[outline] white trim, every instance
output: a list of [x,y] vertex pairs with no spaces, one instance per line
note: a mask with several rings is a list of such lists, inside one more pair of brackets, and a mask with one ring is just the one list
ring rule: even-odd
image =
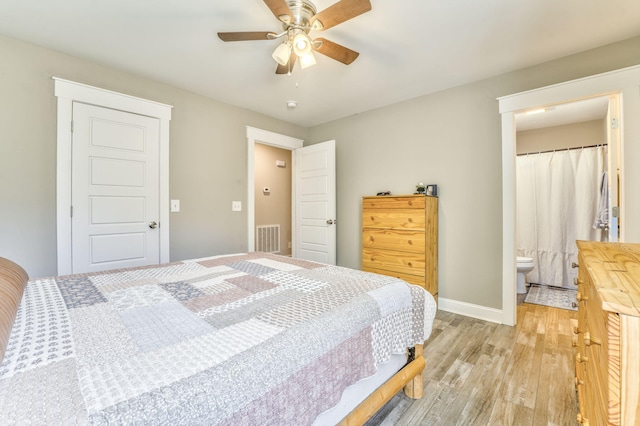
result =
[[[638,117],[638,87],[640,83],[640,65],[622,69],[506,96],[498,98],[499,104],[499,111],[502,115],[502,176],[503,192],[502,196],[503,208],[503,283],[502,287],[503,295],[502,324],[516,325],[516,310],[515,221],[515,134],[514,113],[525,109],[615,93],[623,93],[623,110],[627,117]],[[621,139],[634,143],[640,138],[640,130],[639,126],[624,124],[624,133]],[[625,203],[620,205],[621,217],[625,217]],[[621,112],[621,122],[625,121]],[[623,190],[622,197],[627,198]],[[623,166],[623,171],[627,168]]]
[[54,77],[54,93],[57,98],[57,180],[56,184],[57,196],[57,235],[58,275],[72,274],[71,237],[71,219],[70,215],[71,197],[71,166],[72,140],[71,127],[73,102],[81,102],[152,117],[160,119],[160,178],[159,182],[160,224],[160,263],[170,262],[169,205],[169,123],[172,106],[94,87]]
[[72,183],[70,170],[72,169],[71,154],[72,135],[70,131],[70,127],[72,119],[72,103],[67,99],[58,97],[57,102],[57,163],[56,178],[57,198],[56,202],[57,222],[57,275],[70,274],[72,270],[72,254],[71,250],[72,242],[70,209],[71,203],[71,193]]
[[438,309],[445,311],[478,319],[495,323],[502,323],[503,313],[501,310],[454,300],[438,297]]
[[55,96],[59,98],[65,98],[80,102],[148,116],[165,120],[171,120],[171,111],[173,106],[128,95],[96,87],[59,78],[54,76],[55,86]]
[[[273,146],[280,148],[287,149],[292,151],[303,146],[304,140],[248,126],[246,126],[247,150],[247,239],[248,237],[247,252],[255,251],[255,186],[254,167],[255,143]],[[295,217],[295,180],[295,176],[292,176],[292,217]],[[295,230],[292,226],[292,241],[295,245]],[[292,170],[295,170],[294,157],[292,155]]]
[[[516,137],[515,133],[516,129],[514,112],[502,113],[502,140],[513,140],[514,142],[510,144],[503,143],[502,150],[502,166],[503,172],[502,176],[503,198],[502,208],[503,226],[502,278],[503,285],[502,302],[503,323],[512,326],[516,324],[516,307],[517,301],[516,284],[517,274],[515,249],[516,245],[516,190],[515,173],[516,151],[515,141]],[[514,171],[506,174],[505,170]],[[506,287],[505,283],[513,283]],[[505,230],[513,230],[508,232]]]

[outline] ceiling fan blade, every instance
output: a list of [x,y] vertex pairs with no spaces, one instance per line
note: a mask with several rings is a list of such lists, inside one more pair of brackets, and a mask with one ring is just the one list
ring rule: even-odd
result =
[[317,38],[313,41],[322,43],[317,47],[315,47],[315,44],[312,44],[313,48],[316,52],[320,53],[342,63],[348,65],[352,63],[359,55],[359,53],[343,46],[323,38]]
[[273,38],[269,38],[269,35],[275,36],[278,34],[271,32],[218,32],[218,36],[221,40],[226,42],[237,41],[263,40],[270,40]]
[[292,73],[297,57],[296,55],[292,53],[289,59],[289,61],[286,65],[282,65],[278,64],[276,71],[276,74],[287,74],[291,71]]
[[[369,0],[341,0],[331,6],[316,14],[312,19],[312,28],[315,22],[316,29],[325,30],[353,18],[371,10],[371,5]],[[317,28],[318,24],[314,21],[320,21],[321,27]]]
[[[283,22],[287,24],[291,22],[293,18],[291,11],[289,7],[284,0],[264,0],[265,3],[269,8],[275,16],[277,18]],[[287,16],[288,18],[288,22],[286,18],[281,18]]]

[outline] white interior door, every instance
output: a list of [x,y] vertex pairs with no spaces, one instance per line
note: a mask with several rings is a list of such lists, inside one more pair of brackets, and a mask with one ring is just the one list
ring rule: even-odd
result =
[[296,149],[294,153],[295,175],[294,181],[295,189],[294,257],[336,265],[336,190],[335,167],[335,140]]
[[72,182],[72,272],[77,273],[146,265],[160,263],[159,210],[159,143],[160,123],[158,119],[126,112],[74,102],[73,107]]
[[608,174],[609,186],[608,190],[609,202],[609,214],[608,242],[618,242],[620,238],[620,227],[619,216],[621,201],[619,198],[620,157],[620,135],[621,117],[619,113],[620,106],[619,104],[620,94],[609,95],[609,105],[607,117],[608,168]]

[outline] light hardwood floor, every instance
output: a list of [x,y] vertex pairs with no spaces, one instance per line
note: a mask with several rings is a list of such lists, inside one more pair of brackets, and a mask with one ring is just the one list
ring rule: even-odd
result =
[[399,393],[368,422],[367,426],[388,425],[576,425],[577,408],[574,381],[571,318],[577,318],[577,312],[524,303],[517,306],[517,327],[504,326],[438,310],[432,335],[425,345],[424,352],[427,365],[424,374],[424,398],[414,401]]

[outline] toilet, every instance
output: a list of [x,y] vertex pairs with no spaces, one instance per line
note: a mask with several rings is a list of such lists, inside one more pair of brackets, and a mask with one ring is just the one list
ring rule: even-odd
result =
[[534,266],[533,259],[528,257],[521,257],[517,256],[517,293],[522,294],[526,293],[526,274],[533,270]]

